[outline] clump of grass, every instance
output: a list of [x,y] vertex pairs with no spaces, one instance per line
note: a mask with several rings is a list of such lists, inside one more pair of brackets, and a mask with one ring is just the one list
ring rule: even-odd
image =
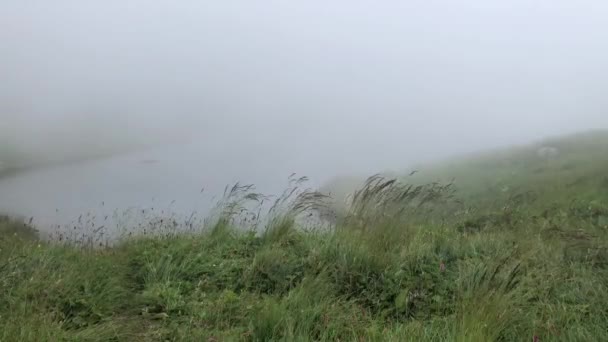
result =
[[0,239],[10,239],[14,238],[29,241],[39,240],[39,231],[31,225],[33,218],[29,219],[28,221],[20,220],[15,219],[4,215],[0,215]]
[[416,185],[403,183],[396,179],[388,179],[379,175],[374,175],[366,180],[361,188],[355,191],[349,201],[349,209],[345,221],[345,225],[351,227],[357,227],[361,229],[372,229],[375,225],[387,223],[392,224],[402,224],[416,216],[420,217],[424,211],[426,215],[433,210],[437,204],[448,202],[453,196],[452,183],[445,184],[433,183],[421,185]]

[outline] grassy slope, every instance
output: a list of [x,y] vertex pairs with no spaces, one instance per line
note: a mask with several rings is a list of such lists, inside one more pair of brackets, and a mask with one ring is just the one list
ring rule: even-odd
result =
[[455,177],[460,204],[447,205],[422,221],[380,219],[364,229],[343,223],[335,233],[301,233],[287,222],[260,236],[238,233],[222,225],[203,235],[165,238],[144,238],[125,241],[120,247],[104,250],[84,250],[33,241],[10,221],[0,221],[0,341],[114,340],[119,341],[155,340],[162,341],[288,340],[397,341],[444,340],[467,341],[508,341],[531,340],[537,335],[541,341],[608,341],[608,179],[608,133],[596,133],[563,138],[549,143],[562,149],[560,157],[546,162],[535,157],[536,147],[526,147],[433,166],[408,179],[417,182]]
[[[527,191],[534,191],[540,194],[562,198],[574,195],[578,198],[585,196],[589,199],[608,200],[607,194],[602,187],[608,182],[608,174],[604,171],[608,170],[608,131],[595,131],[557,138],[547,139],[536,144],[504,150],[494,151],[420,168],[420,172],[413,178],[417,181],[432,181],[437,180],[448,181],[454,178],[462,198],[477,205],[488,198],[501,200],[510,195]],[[543,146],[553,146],[559,149],[560,155],[556,158],[544,160],[537,156],[537,149]]]

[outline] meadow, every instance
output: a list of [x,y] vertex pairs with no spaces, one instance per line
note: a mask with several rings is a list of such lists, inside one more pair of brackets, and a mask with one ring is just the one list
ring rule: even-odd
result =
[[[417,172],[393,178],[374,176],[353,188],[354,192],[339,208],[327,195],[306,187],[300,178],[278,199],[268,199],[249,186],[237,185],[227,189],[215,212],[202,224],[188,231],[165,229],[147,234],[129,234],[115,244],[98,246],[74,239],[42,241],[28,222],[7,217],[0,218],[0,341],[608,341],[608,132],[597,131],[550,139],[535,144],[487,152],[418,167]],[[321,213],[332,212],[331,225],[313,226],[307,219]],[[536,153],[541,146],[557,147],[559,155],[544,159]],[[262,218],[257,205],[265,200],[274,204]]]

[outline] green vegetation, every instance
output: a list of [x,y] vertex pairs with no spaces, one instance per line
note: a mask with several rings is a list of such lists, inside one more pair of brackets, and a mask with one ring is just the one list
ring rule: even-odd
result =
[[[298,217],[318,207],[324,198],[315,192],[290,192],[277,202],[262,232],[241,229],[251,219],[240,219],[247,202],[263,198],[237,186],[227,193],[237,193],[238,200],[225,201],[217,219],[204,232],[128,238],[115,247],[96,249],[36,240],[31,231],[20,233],[24,226],[5,219],[0,220],[0,341],[314,341],[608,341],[608,134],[599,132],[547,141],[536,145],[430,166],[398,182],[377,177],[370,179],[352,198],[350,211],[336,222],[335,229],[300,230]],[[556,146],[561,153],[552,159],[541,158],[535,153],[540,145]],[[455,177],[453,185],[445,183]]]

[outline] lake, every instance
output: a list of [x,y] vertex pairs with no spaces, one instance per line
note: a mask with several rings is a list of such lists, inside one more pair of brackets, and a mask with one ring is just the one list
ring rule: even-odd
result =
[[122,219],[132,223],[137,218],[125,217],[141,210],[152,210],[165,216],[188,217],[193,213],[202,218],[222,195],[226,185],[231,185],[238,181],[244,184],[256,184],[256,190],[265,194],[278,194],[287,187],[289,175],[299,170],[298,174],[314,177],[307,185],[315,186],[328,178],[323,176],[328,168],[310,167],[311,163],[303,164],[301,156],[278,155],[271,153],[255,153],[233,150],[222,150],[221,146],[204,146],[200,144],[191,143],[171,146],[107,158],[31,170],[0,179],[0,211],[32,219],[37,228],[46,233],[52,232],[58,226],[84,225],[82,215],[89,218],[88,225],[102,226],[116,226]]

